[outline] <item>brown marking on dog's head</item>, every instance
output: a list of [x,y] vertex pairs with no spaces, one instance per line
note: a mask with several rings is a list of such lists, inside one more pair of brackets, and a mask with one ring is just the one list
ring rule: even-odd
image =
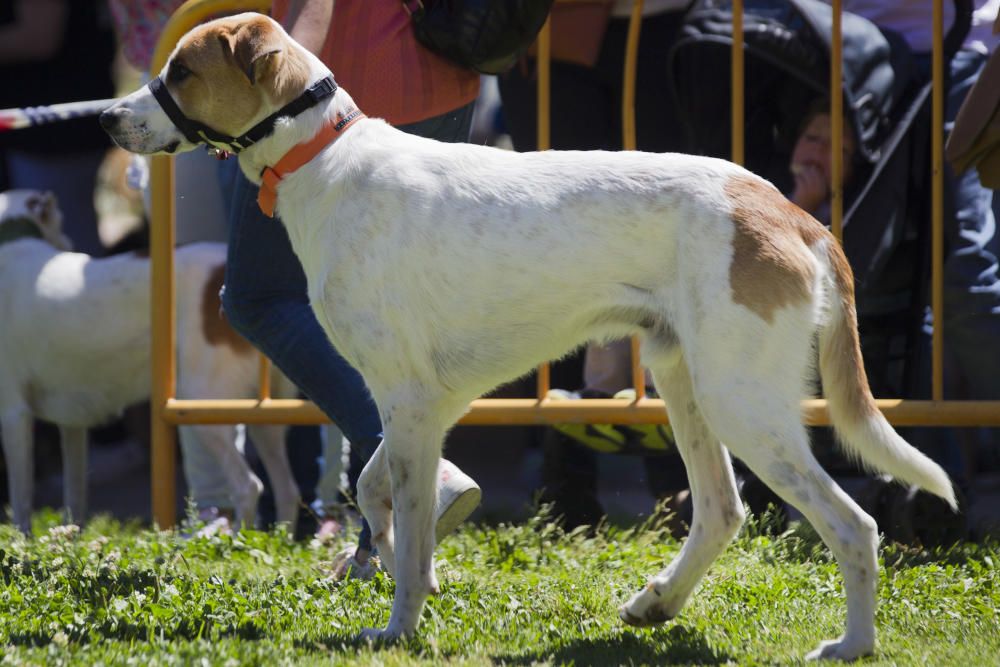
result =
[[247,13],[214,21],[194,29],[186,35],[172,56],[166,70],[165,80],[172,97],[186,116],[232,136],[238,136],[262,118],[293,100],[309,86],[309,66],[299,48],[294,45],[277,23],[262,15]]
[[246,355],[251,353],[253,348],[250,343],[236,332],[228,322],[222,309],[219,294],[224,283],[225,265],[219,265],[212,270],[205,283],[202,295],[202,327],[205,340],[211,345],[216,346],[223,345],[228,346],[236,353],[240,355]]
[[731,204],[731,215],[734,226],[733,257],[730,269],[730,281],[734,303],[743,305],[768,322],[773,322],[774,312],[784,307],[809,301],[814,278],[814,258],[807,248],[829,234],[823,226],[764,181],[746,176],[735,176],[726,183],[724,191]]

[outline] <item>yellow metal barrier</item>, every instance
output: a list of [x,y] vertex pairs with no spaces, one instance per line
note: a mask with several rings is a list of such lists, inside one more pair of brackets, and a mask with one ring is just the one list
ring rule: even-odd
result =
[[[207,423],[263,423],[320,424],[329,420],[309,401],[269,398],[269,365],[262,357],[259,399],[179,400],[176,396],[175,321],[174,279],[173,158],[164,155],[153,158],[151,170],[152,208],[151,232],[152,284],[152,496],[154,521],[163,528],[176,523],[175,452],[173,425]],[[943,0],[935,0],[933,17],[934,45],[933,57],[932,220],[933,389],[931,401],[881,399],[876,402],[892,424],[914,426],[1000,426],[1000,401],[943,401],[943,347],[941,331],[943,256],[943,113]],[[567,422],[582,423],[668,423],[662,400],[645,397],[637,346],[633,340],[633,376],[637,399],[585,399],[577,401],[550,401],[544,398],[549,388],[548,365],[539,368],[536,398],[518,399],[480,399],[472,402],[460,425],[538,425]],[[271,2],[262,0],[187,0],[168,22],[154,54],[151,71],[159,72],[179,38],[192,27],[211,15],[240,10],[268,11]],[[842,223],[842,186],[840,175],[843,134],[840,21],[841,0],[831,0],[835,17],[831,56],[832,182],[832,226],[839,239]],[[732,160],[744,162],[744,131],[743,0],[734,0],[734,44],[732,52]],[[635,149],[634,97],[636,60],[642,0],[635,0],[627,42],[622,146]],[[541,150],[550,147],[550,41],[548,23],[539,36],[538,59],[538,145]],[[825,400],[811,399],[802,402],[803,420],[812,425],[830,424]]]
[[[175,434],[166,414],[167,402],[176,396],[176,330],[173,256],[175,223],[174,216],[174,181],[173,158],[169,156],[154,156],[150,168],[151,206],[150,241],[152,309],[151,316],[151,427],[152,511],[155,522],[164,528],[176,523],[175,501],[176,449]],[[241,10],[270,11],[270,0],[187,0],[173,15],[164,28],[153,54],[150,71],[159,73],[179,39],[191,28],[206,18],[216,14]]]

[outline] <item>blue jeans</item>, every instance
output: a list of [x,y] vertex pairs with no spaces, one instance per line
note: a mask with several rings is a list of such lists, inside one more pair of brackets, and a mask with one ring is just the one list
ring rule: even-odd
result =
[[[1000,240],[997,234],[993,192],[982,186],[974,169],[957,176],[946,162],[945,187],[951,198],[951,211],[946,206],[942,320],[945,351],[945,398],[989,400],[1000,399],[1000,304],[1000,273],[998,267]],[[967,477],[975,473],[975,458],[1000,445],[1000,429],[941,429],[936,437],[925,432],[915,437],[928,454],[943,464],[962,486],[970,481]],[[950,133],[962,102],[977,79],[986,61],[986,56],[970,48],[957,51],[951,63],[948,75],[945,131]],[[929,338],[933,328],[928,309],[924,332]],[[928,367],[924,368],[926,387],[929,383],[929,351],[925,356]],[[929,56],[922,63],[929,69]]]
[[[257,190],[241,173],[235,181],[230,217],[230,231],[223,306],[230,324],[274,362],[283,373],[338,426],[365,464],[382,439],[382,428],[377,408],[360,374],[334,349],[312,311],[307,294],[306,277],[281,222],[263,215],[256,202]],[[467,140],[471,124],[473,105],[469,104],[454,111],[399,128],[410,133],[451,142]],[[366,522],[358,546],[370,550],[370,535]]]

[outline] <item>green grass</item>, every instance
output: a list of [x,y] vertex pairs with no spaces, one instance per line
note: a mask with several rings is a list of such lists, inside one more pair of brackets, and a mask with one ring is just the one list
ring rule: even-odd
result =
[[[290,543],[277,533],[245,532],[237,536],[184,541],[175,532],[157,532],[100,518],[78,534],[56,526],[56,514],[38,515],[35,540],[27,541],[9,526],[0,526],[0,664],[272,665],[287,664],[385,665],[578,664],[794,664],[821,640],[840,635],[845,610],[840,577],[830,556],[806,526],[779,537],[767,537],[751,524],[715,564],[681,617],[657,629],[637,630],[622,626],[615,609],[679,550],[679,543],[649,525],[632,530],[604,526],[596,536],[564,535],[537,518],[527,525],[464,530],[438,547],[437,560],[442,592],[425,607],[417,639],[379,650],[357,643],[354,638],[363,627],[387,623],[394,583],[383,576],[369,582],[333,583],[327,576],[333,548]],[[882,547],[877,656],[864,665],[1000,665],[1000,545],[964,545],[932,552],[892,545]]]

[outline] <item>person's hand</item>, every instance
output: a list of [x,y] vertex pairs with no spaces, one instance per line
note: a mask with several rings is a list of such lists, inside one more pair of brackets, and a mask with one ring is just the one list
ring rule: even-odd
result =
[[791,169],[795,183],[795,187],[791,199],[797,206],[810,213],[814,212],[830,197],[830,189],[829,180],[820,168],[812,164],[792,164]]

